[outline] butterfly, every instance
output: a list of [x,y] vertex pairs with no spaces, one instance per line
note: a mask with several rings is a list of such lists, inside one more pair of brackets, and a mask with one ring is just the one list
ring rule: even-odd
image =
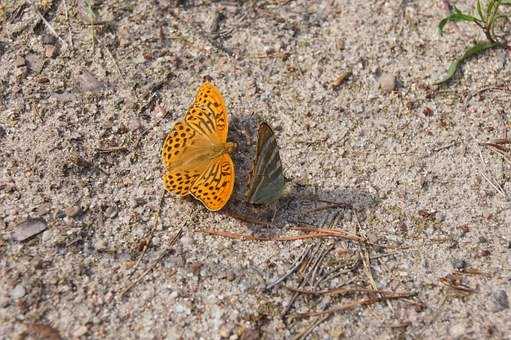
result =
[[206,80],[199,88],[192,104],[189,108],[184,118],[176,122],[165,138],[161,152],[162,160],[166,170],[163,176],[163,182],[167,191],[175,193],[183,197],[190,194],[201,202],[211,211],[217,211],[223,208],[230,198],[233,191],[235,175],[234,163],[230,155],[235,147],[235,143],[227,142],[228,126],[227,110],[224,99],[219,89],[211,81]]
[[258,129],[258,138],[257,142],[256,155],[250,176],[248,189],[246,193],[246,198],[250,204],[268,204],[278,199],[283,193],[285,185],[285,179],[283,173],[279,150],[275,136],[269,124],[262,122]]

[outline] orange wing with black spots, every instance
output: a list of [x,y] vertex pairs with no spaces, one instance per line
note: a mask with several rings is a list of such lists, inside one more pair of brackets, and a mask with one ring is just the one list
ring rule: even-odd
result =
[[218,88],[207,80],[198,90],[194,101],[192,105],[189,109],[185,117],[186,123],[191,126],[194,130],[207,136],[214,136],[221,142],[226,142],[227,138],[228,129],[227,110],[224,99]]
[[183,197],[191,193],[195,198],[200,200],[209,210],[216,211],[221,209],[228,201],[232,193],[234,184],[234,165],[229,153],[232,149],[232,143],[227,143],[227,135],[228,129],[227,112],[224,100],[218,88],[207,80],[199,89],[192,105],[188,111],[184,119],[176,123],[166,137],[162,149],[162,160],[166,168],[163,178],[164,185],[167,190]]
[[196,169],[186,169],[188,170],[183,170],[169,171],[164,174],[163,179],[164,184],[167,191],[176,193],[181,196],[185,196],[190,193],[190,189],[193,183],[197,181],[201,174],[201,171]]
[[227,154],[223,154],[212,163],[208,167],[200,177],[200,178],[196,180],[190,189],[190,193],[196,198],[200,200],[209,210],[214,211],[222,209],[228,201],[231,196],[234,186],[234,165],[231,157]]
[[182,122],[177,122],[173,127],[166,137],[163,145],[162,152],[162,161],[166,167],[171,167],[178,159],[182,157],[191,146],[195,143],[196,136],[196,132],[192,128],[186,124]]

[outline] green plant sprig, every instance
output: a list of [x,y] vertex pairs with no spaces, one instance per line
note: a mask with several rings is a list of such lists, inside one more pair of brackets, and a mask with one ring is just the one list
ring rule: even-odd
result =
[[450,22],[466,22],[473,23],[482,29],[487,41],[477,41],[467,48],[461,57],[452,62],[445,77],[434,84],[441,84],[451,80],[457,71],[465,61],[490,49],[497,48],[506,48],[511,49],[504,39],[504,37],[499,37],[494,30],[498,20],[504,20],[505,24],[510,24],[509,14],[502,11],[500,6],[511,6],[511,0],[488,0],[485,7],[481,0],[477,0],[475,6],[475,15],[464,13],[455,7],[449,15],[441,20],[438,26],[438,30],[441,36],[443,34],[445,25]]

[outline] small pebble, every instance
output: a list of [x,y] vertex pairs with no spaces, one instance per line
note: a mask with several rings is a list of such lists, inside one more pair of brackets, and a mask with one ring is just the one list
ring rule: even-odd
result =
[[142,125],[140,119],[136,118],[132,118],[128,123],[128,129],[132,131],[136,131],[142,128]]
[[106,248],[107,244],[105,240],[103,239],[98,239],[95,243],[95,249],[98,251],[104,251]]
[[21,56],[17,56],[15,60],[15,66],[17,67],[21,67],[26,65],[26,59]]
[[185,262],[182,256],[176,255],[172,256],[169,256],[167,262],[166,260],[165,267],[168,268],[179,268],[183,266],[184,266]]
[[261,334],[259,330],[253,328],[249,328],[244,330],[240,337],[240,340],[257,340],[261,338]]
[[229,336],[230,332],[228,328],[226,327],[228,326],[223,325],[222,327],[221,325],[219,332],[219,336],[223,338],[227,338]]
[[122,27],[118,29],[117,34],[117,35],[119,42],[120,47],[126,47],[130,42],[130,34],[127,28],[126,27]]
[[56,40],[54,36],[50,34],[45,34],[43,35],[42,36],[42,44],[47,45],[52,45],[54,44]]
[[106,87],[104,82],[98,80],[91,72],[87,71],[83,71],[80,75],[77,76],[77,84],[80,90],[86,92],[98,92],[102,90]]
[[88,328],[85,326],[81,326],[74,330],[72,334],[74,338],[78,338],[84,335],[88,332]]
[[64,212],[67,217],[69,217],[73,218],[77,216],[81,213],[81,207],[79,206],[70,206],[65,209]]
[[468,264],[465,260],[461,259],[454,259],[452,262],[452,264],[453,268],[457,270],[461,270],[465,269],[468,265]]
[[396,79],[394,75],[390,74],[384,74],[380,77],[379,82],[379,86],[383,93],[389,93],[395,90],[396,88]]
[[460,337],[465,334],[466,329],[464,325],[465,324],[460,323],[453,326],[449,329],[449,334],[454,338],[456,338]]
[[9,297],[5,294],[1,294],[3,295],[0,295],[0,308],[4,308],[8,306],[9,306],[10,301]]
[[43,219],[37,218],[39,219],[29,219],[17,225],[14,230],[12,237],[14,240],[19,242],[24,241],[38,234],[47,229],[47,224]]
[[42,233],[41,241],[44,243],[47,243],[52,241],[54,237],[52,230],[47,230]]
[[181,313],[186,314],[190,314],[190,309],[187,307],[180,304],[176,304],[174,309],[176,313],[181,314]]
[[56,57],[57,53],[57,49],[55,45],[45,45],[45,57],[48,58],[52,58],[52,59]]
[[508,296],[505,290],[500,290],[494,293],[493,294],[493,301],[494,305],[492,311],[496,313],[502,311],[506,309],[509,309],[509,301]]
[[16,287],[11,290],[10,294],[13,299],[18,299],[26,295],[26,291],[23,285],[22,284],[18,284]]
[[145,198],[141,197],[138,197],[134,198],[133,202],[133,206],[135,207],[143,205],[147,203],[147,200]]
[[204,265],[204,263],[199,262],[195,262],[190,265],[191,272],[195,275],[197,275],[199,274],[201,270]]
[[186,235],[181,238],[181,243],[184,249],[188,250],[193,248],[194,244],[194,240],[188,235]]
[[105,215],[110,218],[115,218],[117,216],[118,212],[116,207],[111,206],[107,208],[105,212]]
[[21,66],[16,69],[16,77],[19,78],[24,78],[28,73],[28,67],[26,66]]
[[31,71],[37,74],[39,74],[42,70],[44,66],[44,62],[39,55],[34,54],[32,53],[33,54],[29,54],[25,57],[26,59],[27,65]]

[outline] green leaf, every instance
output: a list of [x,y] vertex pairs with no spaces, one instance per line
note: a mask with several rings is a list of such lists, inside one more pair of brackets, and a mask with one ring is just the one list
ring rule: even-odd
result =
[[457,59],[449,66],[446,77],[434,83],[434,85],[438,85],[446,82],[450,80],[454,76],[456,72],[463,63],[470,58],[480,54],[485,51],[489,49],[501,47],[504,46],[500,43],[494,43],[487,41],[477,42],[473,45],[465,50],[464,54],[459,58]]
[[502,0],[501,3],[501,5],[506,5],[510,6],[511,4],[511,0]]
[[443,33],[443,29],[445,25],[449,22],[479,22],[480,20],[470,15],[465,14],[455,7],[454,7],[452,13],[448,16],[441,20],[438,26],[438,30],[441,36]]
[[483,13],[480,0],[477,0],[476,6],[478,14],[481,20],[483,21],[485,20],[484,13]]

